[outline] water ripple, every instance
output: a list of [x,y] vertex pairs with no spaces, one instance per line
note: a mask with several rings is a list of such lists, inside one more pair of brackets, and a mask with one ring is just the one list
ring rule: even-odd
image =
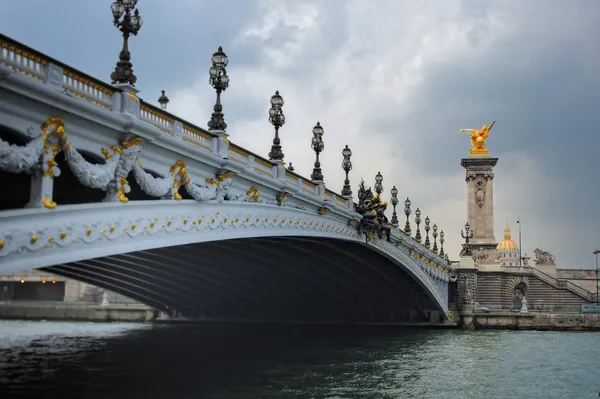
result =
[[207,398],[326,398],[330,399],[363,398],[576,398],[597,397],[600,389],[600,333],[489,331],[367,329],[340,327],[301,327],[225,325],[195,326],[0,321],[0,389],[0,398],[60,397],[65,398]]

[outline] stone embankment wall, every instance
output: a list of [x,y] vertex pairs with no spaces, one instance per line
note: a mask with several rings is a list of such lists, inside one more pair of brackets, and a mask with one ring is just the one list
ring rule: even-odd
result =
[[156,319],[159,312],[146,306],[104,306],[92,305],[86,306],[70,305],[62,303],[58,305],[47,305],[30,303],[26,304],[12,304],[0,304],[0,319],[22,319],[45,320],[70,320],[108,322],[108,321],[121,322],[148,322]]
[[529,313],[523,314],[516,312],[492,312],[488,313],[477,313],[474,318],[474,324],[475,328],[487,329],[491,328],[508,329],[537,330],[590,331],[600,331],[600,314],[552,313]]

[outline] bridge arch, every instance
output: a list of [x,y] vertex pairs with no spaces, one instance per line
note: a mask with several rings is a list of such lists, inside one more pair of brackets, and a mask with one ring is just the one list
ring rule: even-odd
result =
[[[42,209],[29,210],[29,214],[19,218],[19,229],[10,229],[11,237],[0,237],[6,243],[0,254],[0,271],[4,273],[30,268],[33,263],[55,273],[85,281],[119,292],[163,310],[174,308],[189,316],[247,319],[321,321],[392,321],[423,320],[428,310],[448,310],[439,285],[442,280],[439,272],[411,256],[410,250],[381,240],[366,243],[353,226],[339,220],[286,206],[233,202],[206,202],[165,200],[73,205],[59,207],[49,213]],[[17,251],[19,256],[5,256]]]

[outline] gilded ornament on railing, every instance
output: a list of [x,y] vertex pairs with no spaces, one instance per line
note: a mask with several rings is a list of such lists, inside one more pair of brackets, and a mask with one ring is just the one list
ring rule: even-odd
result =
[[136,95],[133,91],[130,91],[129,94],[130,99],[134,102],[138,104],[139,104],[139,101]]
[[318,208],[318,213],[321,215],[327,215],[329,213],[329,209],[325,207],[322,207]]
[[260,196],[258,188],[256,186],[252,186],[247,192],[246,194],[249,202],[256,202],[258,201]]
[[279,206],[285,205],[287,203],[290,193],[286,192],[280,192],[276,195],[276,199]]
[[496,121],[495,121],[490,124],[489,128],[485,123],[480,130],[474,129],[460,129],[459,132],[465,132],[470,136],[471,140],[472,147],[470,150],[470,155],[489,155],[489,152],[485,146],[485,141],[488,137],[491,130]]
[[189,178],[187,176],[187,171],[185,166],[185,162],[183,160],[179,160],[171,166],[170,171],[171,177],[172,175],[173,181],[172,186],[174,191],[173,196],[176,200],[181,200],[181,196],[178,192],[180,188],[185,182],[189,182]]

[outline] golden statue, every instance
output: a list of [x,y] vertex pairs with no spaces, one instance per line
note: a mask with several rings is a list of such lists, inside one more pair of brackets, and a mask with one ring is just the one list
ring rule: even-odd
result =
[[467,133],[471,137],[471,141],[472,147],[470,150],[470,155],[489,155],[489,151],[485,148],[485,138],[486,140],[492,128],[496,121],[495,121],[490,124],[489,128],[485,123],[480,130],[474,129],[461,129],[458,131]]

